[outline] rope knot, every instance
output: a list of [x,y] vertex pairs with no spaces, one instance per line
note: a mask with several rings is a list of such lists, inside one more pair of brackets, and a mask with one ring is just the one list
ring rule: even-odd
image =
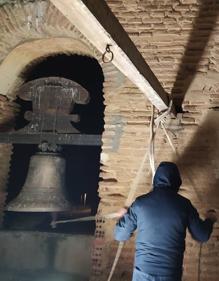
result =
[[168,108],[164,111],[162,111],[154,121],[154,122],[156,126],[156,127],[160,127],[158,126],[162,123],[163,124],[167,122],[167,119],[171,112],[173,104],[173,102],[174,101],[170,100]]

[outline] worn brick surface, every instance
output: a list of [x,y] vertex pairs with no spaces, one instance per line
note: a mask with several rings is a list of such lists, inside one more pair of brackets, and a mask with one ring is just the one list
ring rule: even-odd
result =
[[[178,128],[169,133],[180,157],[175,157],[163,133],[159,130],[156,140],[155,158],[157,164],[163,160],[176,160],[182,172],[184,182],[182,188],[182,194],[192,200],[197,208],[201,210],[202,217],[206,210],[211,207],[218,209],[219,201],[218,182],[218,142],[219,138],[218,113],[217,109],[218,105],[218,33],[219,23],[217,16],[219,7],[217,1],[196,1],[192,0],[178,1],[131,1],[107,0],[107,2],[146,60],[168,93],[172,95],[178,105],[184,97],[183,108],[184,112],[178,124]],[[150,117],[150,108],[143,100],[139,102],[141,96],[136,89],[129,85],[121,91],[121,95],[105,101],[111,105],[106,107],[106,117],[108,108],[115,109],[126,120],[119,151],[115,154],[110,154],[105,159],[103,168],[106,181],[100,182],[100,194],[103,199],[100,208],[106,211],[110,211],[112,207],[115,209],[124,203],[132,180],[135,176],[141,158],[147,145],[149,131],[147,127]],[[217,250],[219,243],[216,228],[210,241],[202,246],[200,252],[200,244],[194,241],[188,235],[187,244],[187,250],[185,256],[183,280],[208,280],[217,281],[219,277],[219,264]],[[125,246],[129,249],[124,251],[115,274],[115,279],[129,280],[133,259],[133,240]],[[145,173],[139,185],[138,195],[150,189],[151,181],[151,175],[147,176],[149,169],[148,164],[145,168]],[[110,240],[112,224],[106,226],[105,236]],[[111,251],[107,268],[109,273],[115,251]],[[133,100],[129,98],[131,93]],[[126,103],[124,93],[127,97]]]
[[[173,153],[162,130],[158,130],[155,143],[155,154],[156,164],[163,160],[174,160],[178,163],[183,175],[182,193],[193,201],[203,216],[208,207],[218,209],[219,201],[219,152],[218,148],[219,138],[218,116],[219,98],[218,68],[219,50],[219,22],[217,18],[219,5],[217,0],[150,0],[146,1],[132,0],[106,0],[108,4],[132,39],[168,93],[172,95],[178,105],[184,100],[182,106],[184,112],[175,119],[168,120],[167,127],[171,139],[177,149],[179,158]],[[105,130],[103,134],[103,139],[99,193],[101,200],[98,210],[99,214],[110,213],[123,206],[133,181],[139,168],[139,164],[148,147],[149,135],[149,125],[151,114],[151,106],[135,86],[131,83],[126,81],[111,64],[101,64],[105,78],[104,86],[105,112]],[[101,56],[73,26],[51,5],[45,1],[43,11],[42,25],[36,26],[35,16],[36,6],[31,2],[15,1],[15,5],[5,5],[0,8],[0,61],[2,62],[13,49],[24,42],[41,38],[68,37],[79,39],[89,45],[95,57],[101,62]],[[188,235],[184,267],[184,281],[217,281],[219,274],[219,232],[217,224],[210,241],[201,246]],[[113,228],[116,221],[98,219],[96,225],[96,231],[92,257],[93,268],[92,279],[101,281],[106,279],[111,267],[117,246],[113,238]],[[132,270],[134,249],[134,238],[126,244],[114,276],[114,280],[130,280]],[[1,186],[5,186],[9,166],[10,146],[0,147],[2,173],[0,174]],[[135,197],[151,189],[151,176],[149,163],[146,163]],[[1,106],[10,109],[7,118],[13,117],[11,108],[7,102]],[[1,109],[0,120],[5,120],[6,116]],[[111,142],[116,132],[117,139]]]

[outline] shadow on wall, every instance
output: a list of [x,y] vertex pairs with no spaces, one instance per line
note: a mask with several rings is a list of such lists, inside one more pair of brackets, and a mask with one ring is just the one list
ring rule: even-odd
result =
[[215,26],[219,12],[219,5],[217,0],[200,0],[200,9],[198,13],[197,17],[193,25],[193,29],[188,40],[182,60],[181,64],[179,67],[174,85],[171,93],[178,112],[182,112],[182,105],[183,101],[188,89],[194,78],[198,70],[199,63],[201,59],[207,45],[212,32]]
[[176,162],[182,173],[184,183],[190,177],[194,186],[192,187],[191,181],[188,181],[189,190],[188,192],[193,195],[195,190],[201,202],[200,203],[207,208],[213,208],[218,209],[219,203],[219,161],[218,163],[219,155],[219,127],[218,123],[219,113],[218,111],[209,111],[204,122],[200,126],[193,139],[188,145],[180,156],[180,159]]

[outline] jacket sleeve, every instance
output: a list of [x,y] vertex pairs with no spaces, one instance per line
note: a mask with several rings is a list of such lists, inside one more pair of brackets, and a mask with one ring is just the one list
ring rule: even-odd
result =
[[135,230],[137,226],[137,219],[135,207],[135,203],[133,203],[131,207],[130,207],[125,215],[117,222],[114,232],[114,236],[115,240],[120,241],[125,241],[129,239]]
[[191,203],[190,201],[189,204],[189,216],[188,227],[189,231],[194,239],[200,242],[204,242],[208,241],[212,232],[214,223],[209,219],[202,220],[199,216],[198,212],[197,211]]

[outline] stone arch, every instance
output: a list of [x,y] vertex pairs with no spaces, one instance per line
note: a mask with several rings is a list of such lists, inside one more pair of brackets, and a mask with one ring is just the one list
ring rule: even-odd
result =
[[29,42],[26,42],[16,47],[5,59],[0,66],[0,78],[1,76],[0,93],[3,95],[7,95],[13,99],[13,91],[15,87],[19,86],[22,82],[21,78],[19,78],[20,73],[29,65],[33,64],[36,61],[42,60],[46,57],[55,55],[60,54],[73,54],[84,55],[88,56],[93,57],[92,51],[81,41],[70,38],[47,38],[43,39],[40,39]]
[[[0,31],[1,35],[0,42],[0,71],[0,77],[2,84],[0,88],[0,94],[6,95],[11,94],[14,85],[8,82],[11,78],[9,73],[5,72],[5,65],[7,65],[9,58],[18,52],[18,55],[22,56],[24,60],[31,62],[31,56],[37,55],[34,52],[41,52],[42,58],[51,55],[56,54],[56,51],[60,53],[67,53],[90,56],[96,59],[102,68],[105,79],[104,88],[104,93],[114,93],[127,82],[124,76],[120,71],[116,69],[112,63],[103,64],[102,59],[102,55],[76,27],[63,16],[50,1],[46,0],[40,2],[40,11],[41,15],[39,19],[39,24],[37,27],[36,16],[37,1],[29,1],[25,2],[18,0],[13,6],[9,2],[0,7],[1,22]],[[40,50],[34,49],[34,45],[39,44],[39,49],[43,48],[40,45],[41,42],[45,42],[44,47],[44,53]],[[13,61],[13,75],[16,71],[19,72],[17,61]],[[22,48],[27,48],[28,52],[22,53]],[[23,81],[16,80],[18,86]]]

